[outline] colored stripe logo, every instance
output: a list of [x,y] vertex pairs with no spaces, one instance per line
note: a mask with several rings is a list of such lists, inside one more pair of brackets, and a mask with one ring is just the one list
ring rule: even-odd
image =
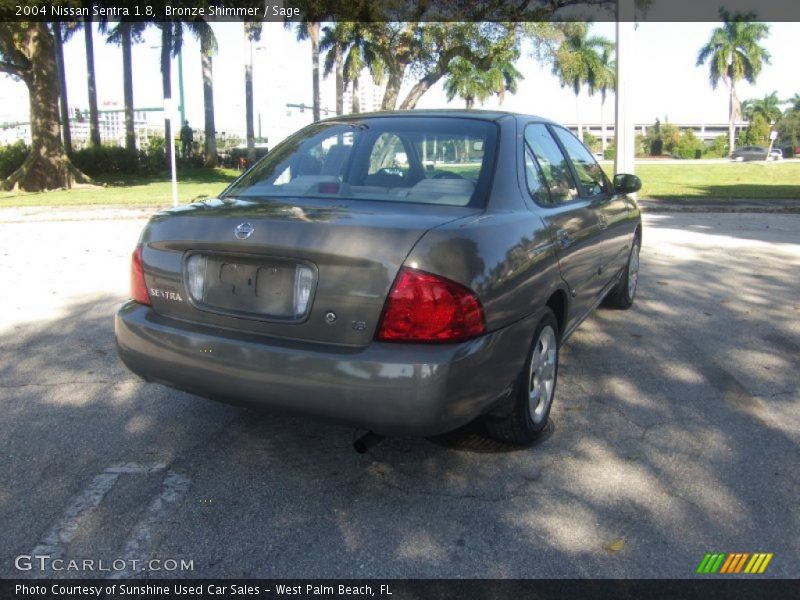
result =
[[753,553],[739,552],[737,553],[707,553],[697,568],[696,573],[701,574],[763,574],[771,560],[774,553]]

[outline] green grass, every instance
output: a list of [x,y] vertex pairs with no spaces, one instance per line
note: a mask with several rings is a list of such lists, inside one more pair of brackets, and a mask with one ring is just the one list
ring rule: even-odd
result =
[[[800,162],[768,163],[738,163],[694,164],[665,162],[653,164],[636,164],[636,174],[642,179],[643,185],[639,197],[654,199],[687,199],[691,200],[714,199],[800,199]],[[606,166],[608,170],[613,170],[613,166]]]
[[[766,163],[729,163],[707,164],[673,163],[665,161],[653,164],[636,164],[636,171],[643,181],[640,198],[701,200],[706,199],[800,199],[800,162]],[[128,177],[103,177],[96,180],[100,185],[41,193],[0,192],[0,207],[57,206],[82,206],[89,205],[163,207],[171,205],[171,183],[166,176],[158,178]],[[181,204],[208,197],[214,197],[239,173],[235,170],[223,169],[195,169],[179,172],[179,196]],[[606,163],[605,168],[610,171],[614,167]],[[474,169],[473,165],[465,166],[469,169]],[[456,171],[448,165],[447,170]]]
[[[69,190],[61,190],[39,193],[9,192],[0,192],[0,207],[59,206],[84,206],[89,205],[161,207],[172,205],[171,180],[165,175],[160,177],[136,177],[130,176],[98,177],[94,180],[98,185],[78,186]],[[214,197],[224,189],[240,172],[229,169],[187,169],[178,173],[178,186],[179,202],[186,203],[208,197]]]

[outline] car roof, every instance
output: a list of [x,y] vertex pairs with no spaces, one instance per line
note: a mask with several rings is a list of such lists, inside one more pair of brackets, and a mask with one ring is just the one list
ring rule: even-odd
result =
[[494,121],[509,117],[529,119],[543,122],[554,123],[549,119],[533,115],[498,110],[458,109],[415,109],[411,110],[385,111],[358,113],[328,118],[320,122],[330,121],[355,120],[370,118],[398,117],[403,118],[446,117],[461,118],[467,118]]

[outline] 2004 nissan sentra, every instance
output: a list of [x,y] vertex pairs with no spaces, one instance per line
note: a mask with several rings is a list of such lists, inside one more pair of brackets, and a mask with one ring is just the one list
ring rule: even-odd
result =
[[633,303],[638,275],[641,223],[639,208],[629,196],[642,185],[634,175],[617,175],[611,183],[587,150],[570,131],[542,118],[504,113],[468,111],[418,111],[359,115],[316,123],[285,140],[215,199],[158,213],[151,218],[132,257],[132,299],[118,310],[115,337],[124,364],[143,378],[214,399],[300,411],[351,422],[380,434],[407,433],[426,435],[450,431],[482,415],[491,434],[519,444],[533,440],[546,425],[557,381],[559,346],[600,302],[626,309]]

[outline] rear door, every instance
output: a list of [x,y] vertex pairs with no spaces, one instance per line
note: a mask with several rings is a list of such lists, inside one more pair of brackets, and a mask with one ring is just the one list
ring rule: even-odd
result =
[[562,277],[567,284],[571,295],[571,308],[567,326],[567,330],[590,309],[601,287],[598,275],[602,261],[601,253],[597,242],[600,230],[597,214],[593,209],[591,200],[583,197],[567,158],[545,124],[534,123],[526,126],[524,134],[526,173],[529,191],[534,201],[542,208],[538,211],[549,229],[556,246],[556,251]]

